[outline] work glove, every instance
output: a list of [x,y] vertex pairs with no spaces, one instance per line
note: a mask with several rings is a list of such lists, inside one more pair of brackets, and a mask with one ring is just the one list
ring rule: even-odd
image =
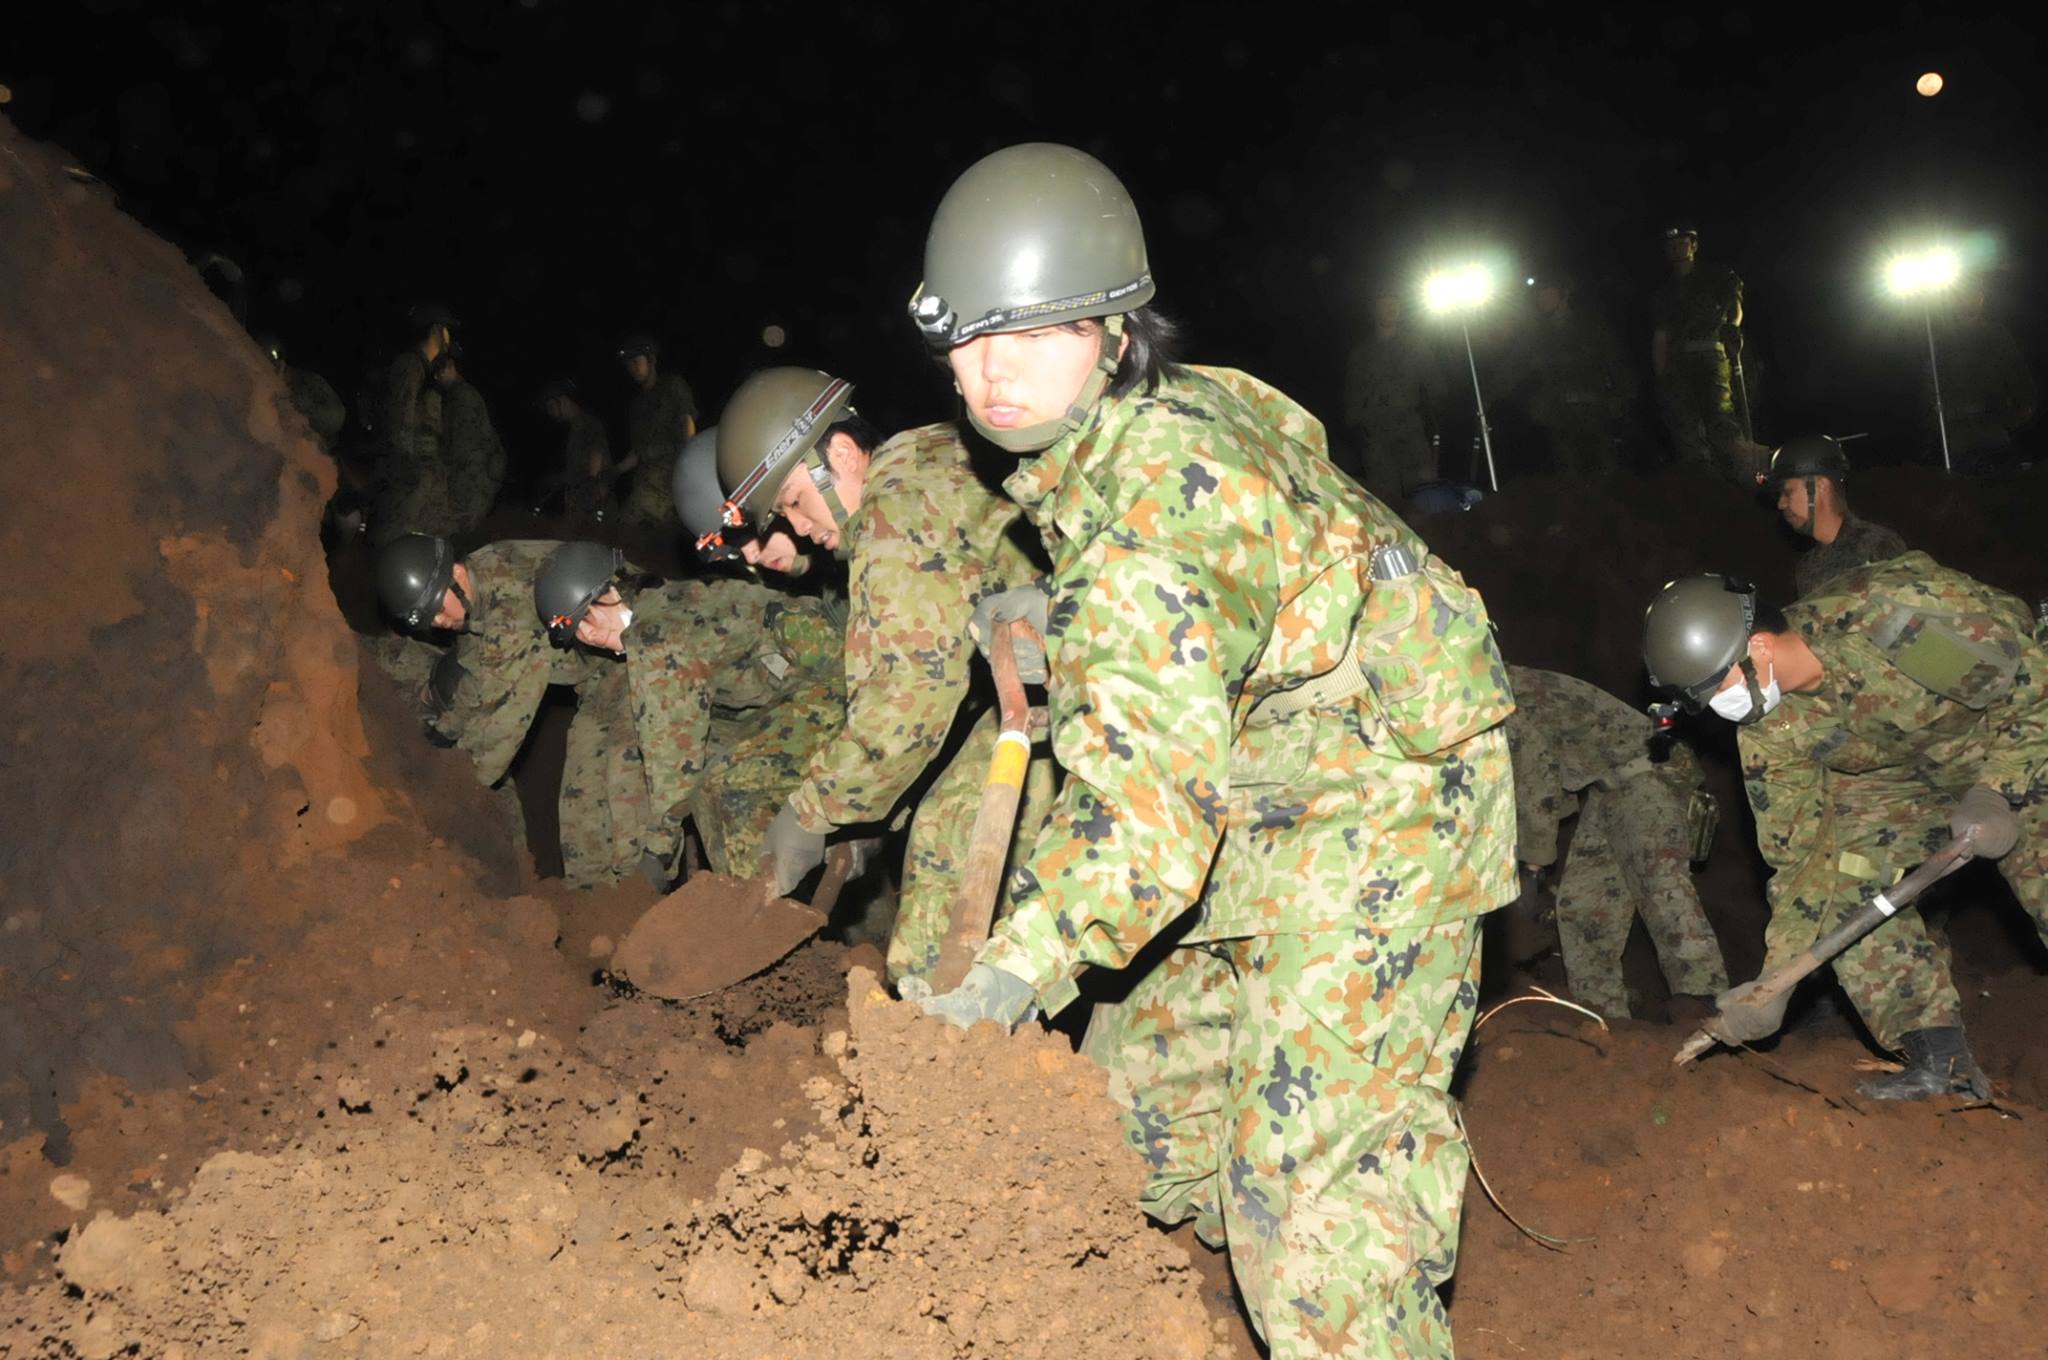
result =
[[1041,584],[1034,584],[988,595],[978,602],[968,626],[969,634],[985,658],[989,655],[993,626],[998,621],[1023,622],[1028,628],[1013,631],[1012,636],[1020,680],[1027,684],[1045,684],[1049,675],[1044,638],[1047,627],[1048,598]]
[[971,966],[959,986],[951,991],[935,994],[924,978],[912,976],[899,983],[899,994],[931,1015],[965,1029],[981,1021],[992,1020],[1012,1030],[1035,1013],[1036,994],[1029,984],[1005,971],[979,962]]
[[767,830],[764,845],[764,871],[771,875],[776,895],[788,895],[807,874],[823,862],[826,845],[825,835],[806,830],[801,824],[792,806],[786,804],[777,814]]
[[1716,998],[1717,1017],[1706,1027],[1716,1038],[1729,1045],[1745,1044],[1770,1037],[1782,1027],[1792,989],[1783,989],[1776,996],[1760,1002],[1752,1001],[1760,985],[1761,979],[1735,986]]
[[1959,838],[1974,830],[1975,837],[1971,852],[1975,856],[1988,859],[1998,859],[2013,849],[2019,839],[2020,827],[2016,814],[2004,796],[1994,788],[1979,783],[1966,791],[1953,807],[1949,823],[1952,834]]

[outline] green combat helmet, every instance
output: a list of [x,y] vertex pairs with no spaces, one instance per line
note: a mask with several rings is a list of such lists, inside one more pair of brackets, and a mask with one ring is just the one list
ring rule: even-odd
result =
[[621,361],[640,356],[658,359],[660,352],[660,343],[654,338],[646,333],[634,332],[623,337],[617,351],[617,356]]
[[[1755,626],[1757,600],[1754,588],[1746,582],[1720,575],[1697,575],[1668,582],[1652,601],[1645,612],[1643,656],[1652,685],[1675,692],[1687,710],[1698,713],[1717,690],[1730,667],[1741,663],[1746,680],[1752,688],[1758,687],[1746,646]],[[1752,696],[1754,713],[1762,711],[1761,691]]]
[[1095,158],[1068,146],[1032,142],[995,152],[970,167],[950,188],[936,211],[926,242],[924,280],[910,302],[911,318],[934,350],[950,349],[988,333],[1031,329],[1091,318],[1106,319],[1099,366],[1065,420],[1019,429],[976,428],[998,446],[1019,453],[1044,449],[1081,423],[1116,371],[1124,315],[1150,302],[1155,292],[1141,223],[1132,199],[1116,176]]
[[672,474],[672,494],[678,517],[688,535],[693,538],[699,558],[706,562],[735,561],[742,557],[737,548],[725,541],[724,496],[720,489],[717,466],[719,442],[717,425],[700,431],[690,439],[676,461]]
[[775,501],[790,472],[800,464],[806,467],[843,532],[847,516],[834,491],[832,475],[824,460],[822,446],[832,426],[851,413],[852,384],[820,371],[795,366],[760,370],[749,377],[731,397],[721,416],[715,466],[727,495],[721,512],[725,523],[736,527],[749,522],[762,527],[772,518]]
[[385,611],[409,630],[418,630],[431,624],[447,591],[453,589],[461,596],[453,575],[455,559],[450,543],[444,538],[414,533],[395,538],[380,551],[375,568],[378,595]]
[[577,627],[589,608],[615,580],[624,565],[623,553],[616,548],[589,542],[569,542],[558,547],[545,559],[533,582],[534,605],[551,641],[560,648],[573,644]]
[[1839,441],[1827,436],[1808,436],[1789,441],[1772,453],[1768,470],[1761,480],[1774,490],[1788,480],[1803,479],[1807,495],[1807,527],[1803,532],[1811,537],[1817,503],[1817,479],[1824,477],[1833,481],[1838,489],[1845,488],[1848,469],[1846,453]]

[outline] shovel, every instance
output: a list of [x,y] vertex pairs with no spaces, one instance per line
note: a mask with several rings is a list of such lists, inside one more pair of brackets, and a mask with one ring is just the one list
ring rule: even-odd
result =
[[686,1001],[727,988],[773,965],[823,927],[855,864],[852,845],[843,843],[828,848],[824,874],[810,904],[775,894],[771,874],[744,880],[716,874],[698,874],[653,905],[631,928],[612,957],[610,971],[642,991],[674,1001]]
[[1017,666],[1013,640],[1016,630],[1030,625],[1000,619],[992,625],[989,655],[999,703],[1000,731],[975,820],[966,867],[950,906],[950,922],[930,984],[936,993],[957,988],[990,934],[1002,877],[1014,835],[1022,785],[1029,765],[1031,710]]
[[[1796,957],[1759,979],[1742,1004],[1753,1009],[1776,1003],[1804,979],[1913,902],[1935,882],[1971,860],[1975,842],[1973,830],[1955,838],[1885,892],[1880,893]],[[1684,1066],[1720,1044],[1730,1042],[1716,1032],[1717,1022],[1711,1021],[1684,1044],[1673,1059],[1674,1065]]]

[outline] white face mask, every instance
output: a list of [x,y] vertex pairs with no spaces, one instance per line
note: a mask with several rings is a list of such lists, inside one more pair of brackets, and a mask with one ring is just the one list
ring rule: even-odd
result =
[[1741,683],[1716,692],[1709,700],[1709,707],[1717,714],[1734,723],[1741,724],[1757,720],[1773,711],[1782,700],[1782,692],[1775,678],[1774,661],[1769,666],[1768,679],[1761,689],[1762,703],[1760,712],[1752,715],[1752,704],[1748,684]]
[[620,613],[620,630],[622,634],[633,622],[634,614],[630,606],[622,606]]

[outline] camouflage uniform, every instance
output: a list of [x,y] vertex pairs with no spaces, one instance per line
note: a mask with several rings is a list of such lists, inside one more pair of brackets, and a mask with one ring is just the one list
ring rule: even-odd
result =
[[1799,597],[1809,595],[1836,577],[1867,564],[1896,557],[1907,551],[1906,543],[1895,531],[1846,513],[1833,542],[1824,544],[1815,540],[1796,559],[1794,569],[1795,588]]
[[443,444],[443,403],[441,391],[427,380],[427,363],[415,349],[396,356],[387,377],[380,420],[379,484],[373,516],[373,539],[380,544],[411,532],[450,536],[457,528],[449,500],[448,472]]
[[609,443],[602,424],[594,415],[578,408],[565,428],[563,446],[564,511],[569,523],[586,530],[600,520],[608,502],[613,463]]
[[1651,719],[1596,686],[1556,672],[1509,667],[1517,708],[1507,723],[1517,801],[1518,857],[1538,867],[1553,864],[1559,824],[1576,813],[1579,819],[1557,894],[1557,928],[1571,990],[1579,1001],[1612,1018],[1630,1014],[1621,961],[1634,918],[1642,915],[1673,993],[1712,997],[1730,985],[1719,945],[1690,876],[1686,805],[1703,778],[1695,756],[1678,745],[1660,765],[1650,760]]
[[305,419],[324,448],[332,450],[347,418],[344,404],[333,386],[318,374],[300,368],[285,366],[283,377],[290,401]]
[[[969,692],[974,648],[965,631],[974,606],[983,596],[1030,583],[1040,572],[1022,541],[1017,508],[996,494],[977,471],[954,425],[938,424],[900,433],[876,450],[842,539],[850,555],[845,663],[848,700],[842,729],[814,753],[789,804],[804,827],[814,833],[885,822],[941,754]],[[887,955],[892,978],[929,972],[949,923],[957,854],[964,856],[994,742],[993,725],[985,721],[919,803],[909,838],[897,922]],[[1018,826],[1029,827],[1049,796],[1052,770],[1043,758],[1034,758]]]
[[443,425],[450,516],[460,533],[472,531],[480,524],[495,503],[506,473],[506,455],[481,392],[473,385],[459,378],[442,390]]
[[[1951,456],[1958,466],[1968,470],[1987,458],[1995,458],[2012,448],[2012,431],[2032,418],[2036,401],[2036,385],[2010,332],[1996,322],[1980,318],[1973,321],[1959,319],[1942,328],[1937,359]],[[1933,407],[1931,390],[1925,407],[1931,418]]]
[[1529,418],[1547,436],[1554,470],[1562,476],[1582,480],[1604,477],[1619,469],[1615,440],[1625,424],[1633,380],[1612,332],[1597,317],[1573,310],[1556,319],[1540,317],[1524,338],[1516,366],[1530,384]]
[[[1766,968],[1780,966],[1947,840],[1950,803],[1976,783],[1992,786],[2022,805],[2020,842],[1999,867],[2043,934],[2048,936],[2048,658],[2033,637],[2031,615],[2022,602],[1913,552],[1842,575],[1786,610],[1788,621],[1821,661],[1824,673],[1819,693],[1788,693],[1772,714],[1738,732],[1760,851],[1772,870]],[[1837,958],[1834,971],[1876,1039],[1890,1049],[1908,1032],[1961,1025],[1959,1001],[1948,973],[1946,946],[1931,935],[1917,912],[1906,910]]]
[[626,517],[640,525],[664,526],[676,523],[672,484],[674,465],[698,415],[693,393],[686,381],[676,374],[659,374],[651,387],[635,393],[628,410],[629,451],[639,459],[624,510]]
[[1758,470],[1747,465],[1749,437],[1736,406],[1729,344],[1731,337],[1740,339],[1736,319],[1741,314],[1743,286],[1739,277],[1727,267],[1700,263],[1686,275],[1668,280],[1651,302],[1654,326],[1666,336],[1666,367],[1656,380],[1658,401],[1679,459],[1707,464],[1742,484]]
[[[821,702],[812,689],[836,684],[841,668],[836,628],[820,600],[784,594],[747,579],[672,582],[633,596],[634,621],[624,638],[631,730],[614,736],[633,747],[644,772],[644,813],[619,817],[620,800],[612,799],[616,863],[621,871],[639,863],[641,852],[652,852],[673,867],[683,831],[706,772],[726,759],[714,742],[715,726],[727,740],[744,740],[767,728],[782,729],[781,709],[792,696],[805,691],[809,705]],[[631,846],[616,840],[621,833],[638,839]],[[801,723],[807,735],[816,722]]]
[[[1481,601],[1405,525],[1328,463],[1321,424],[1281,394],[1238,372],[1192,368],[1148,394],[1103,399],[1082,429],[1018,468],[1005,485],[1035,521],[1053,554],[1048,639],[1054,751],[1068,778],[1012,885],[1015,905],[980,958],[1033,986],[1049,1013],[1070,1002],[1083,965],[1120,968],[1194,906],[1184,937],[1120,1004],[1097,1008],[1086,1042],[1127,1114],[1130,1140],[1153,1168],[1140,1201],[1150,1216],[1226,1244],[1253,1317],[1275,1358],[1336,1355],[1450,1356],[1449,1332],[1436,1287],[1452,1273],[1467,1160],[1449,1088],[1476,1003],[1478,916],[1514,898],[1512,784],[1502,720],[1511,702]],[[1395,580],[1371,579],[1371,554],[1393,544],[1422,567]]]
[[1346,468],[1378,497],[1397,503],[1405,491],[1439,476],[1437,452],[1431,441],[1432,415],[1443,394],[1440,368],[1435,354],[1423,340],[1404,328],[1390,337],[1369,336],[1353,348],[1347,367],[1345,390],[1345,422],[1362,447],[1362,465]]

